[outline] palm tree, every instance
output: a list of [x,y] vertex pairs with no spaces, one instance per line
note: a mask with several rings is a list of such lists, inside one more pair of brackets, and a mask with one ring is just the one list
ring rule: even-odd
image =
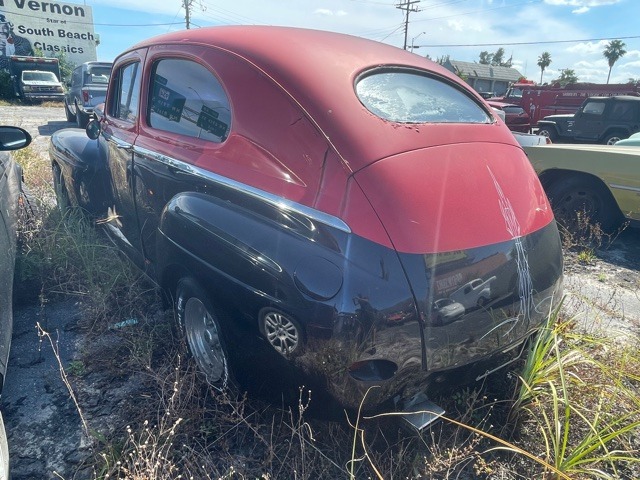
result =
[[627,45],[620,40],[611,40],[607,45],[603,52],[603,56],[607,59],[609,67],[609,71],[607,79],[607,85],[609,82],[611,71],[616,61],[626,54],[628,52],[623,48]]
[[541,77],[540,82],[542,85],[542,80],[544,71],[552,62],[551,58],[550,53],[545,51],[538,58],[537,64],[541,69]]

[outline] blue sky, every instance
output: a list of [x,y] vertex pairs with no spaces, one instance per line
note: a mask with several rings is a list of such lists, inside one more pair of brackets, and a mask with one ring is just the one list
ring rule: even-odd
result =
[[[610,83],[626,83],[629,78],[640,79],[640,30],[638,26],[640,0],[423,0],[413,5],[420,10],[410,14],[407,44],[420,47],[413,52],[435,58],[448,55],[454,60],[477,61],[482,50],[493,52],[501,46],[505,48],[507,58],[512,57],[514,67],[529,78],[539,82],[541,73],[536,61],[544,50],[551,54],[552,64],[545,70],[543,81],[548,81],[558,76],[561,69],[572,68],[583,82],[605,83],[609,67],[602,53],[609,38],[625,41],[627,53],[614,65]],[[194,0],[192,7],[192,28],[232,24],[285,25],[335,31],[364,37],[402,47],[404,42],[404,12],[394,7],[400,0],[237,0],[224,2],[220,0]],[[142,39],[183,28],[185,13],[181,0],[85,0],[76,2],[92,6],[96,32],[100,35],[98,60],[112,60],[121,52]]]

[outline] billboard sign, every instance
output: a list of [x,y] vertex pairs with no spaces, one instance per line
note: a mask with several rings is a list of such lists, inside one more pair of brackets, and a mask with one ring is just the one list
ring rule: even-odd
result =
[[47,2],[32,0],[0,0],[0,68],[7,68],[7,58],[12,55],[34,55],[34,49],[40,49],[46,57],[52,57],[64,52],[68,61],[76,64],[96,60],[96,42],[91,6],[51,1]]

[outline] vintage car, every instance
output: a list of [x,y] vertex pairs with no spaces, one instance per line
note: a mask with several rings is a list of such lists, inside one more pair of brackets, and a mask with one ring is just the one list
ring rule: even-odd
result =
[[544,146],[523,146],[547,193],[558,221],[570,229],[576,226],[577,214],[584,215],[585,220],[593,224],[599,224],[604,231],[614,231],[626,220],[633,226],[638,226],[640,219],[640,172],[638,168],[640,161],[640,150],[634,146],[573,144],[553,144]]
[[[232,26],[199,29],[163,35],[135,45],[115,60],[104,109],[85,131],[67,128],[52,135],[50,151],[54,179],[61,203],[79,206],[106,228],[123,249],[172,298],[191,353],[211,384],[224,388],[259,349],[263,354],[248,369],[266,369],[262,381],[275,382],[286,371],[317,379],[339,404],[356,408],[372,385],[363,408],[413,408],[412,400],[448,381],[479,378],[512,359],[559,299],[562,265],[560,237],[547,198],[523,150],[483,100],[458,78],[431,61],[387,45],[347,35],[294,28]],[[495,277],[487,303],[446,326],[431,325],[434,302],[473,279]],[[255,338],[264,350],[246,346]]]
[[[13,300],[13,282],[15,263],[18,212],[22,190],[22,173],[20,167],[7,152],[25,147],[30,143],[31,137],[26,131],[17,127],[0,126],[0,393],[1,395],[6,373],[13,326],[12,304]],[[2,415],[0,411],[0,479],[9,479],[9,459],[7,439]]]
[[507,103],[490,100],[486,102],[493,108],[504,112],[504,120],[511,131],[525,133],[530,133],[531,127],[530,116],[521,106]]

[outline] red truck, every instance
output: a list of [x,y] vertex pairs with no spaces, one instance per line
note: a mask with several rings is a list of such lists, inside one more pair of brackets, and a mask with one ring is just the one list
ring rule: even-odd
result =
[[491,98],[490,101],[502,102],[519,105],[529,114],[531,124],[535,125],[540,119],[550,115],[575,113],[587,97],[603,97],[623,95],[640,96],[640,86],[633,84],[605,84],[579,83],[563,86],[558,84],[548,85],[536,85],[530,82],[519,82],[513,84],[507,91],[504,96]]

